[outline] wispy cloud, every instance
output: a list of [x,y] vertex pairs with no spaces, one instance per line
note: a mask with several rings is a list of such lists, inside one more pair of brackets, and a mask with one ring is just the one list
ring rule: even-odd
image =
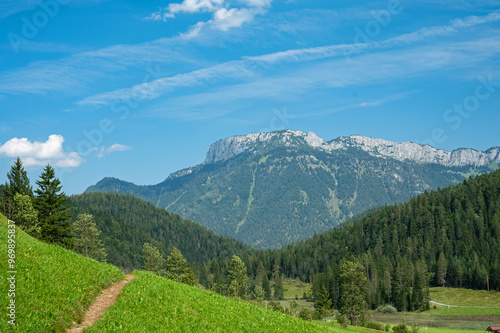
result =
[[103,146],[99,148],[94,148],[93,151],[97,151],[97,157],[101,158],[114,152],[118,152],[129,151],[133,149],[129,146],[120,144],[113,144],[113,145],[109,147],[105,147]]
[[54,61],[40,61],[34,62],[20,69],[0,73],[0,94],[44,94],[50,92],[79,94],[83,88],[98,80],[123,71],[139,68],[143,71],[149,64],[174,63],[180,64],[193,62],[190,58],[186,57],[186,53],[181,45],[175,43],[175,39],[163,38],[150,42],[132,45],[116,45],[94,51],[82,52]]
[[[412,70],[403,68],[406,62],[404,58],[398,59],[399,63],[393,63],[385,61],[383,56],[372,56],[365,58],[363,50],[373,49],[379,52],[385,49],[390,49],[403,43],[408,44],[420,41],[426,40],[431,36],[442,36],[478,25],[496,21],[500,21],[500,13],[496,12],[483,16],[470,16],[464,19],[452,20],[448,25],[423,28],[411,34],[406,34],[376,43],[358,44],[332,45],[323,47],[296,49],[253,57],[245,57],[240,60],[232,61],[192,72],[180,74],[170,77],[166,77],[129,88],[121,89],[88,97],[78,102],[80,106],[102,107],[124,99],[128,99],[132,96],[141,96],[142,100],[153,100],[180,87],[201,85],[210,82],[219,82],[225,79],[243,79],[257,76],[263,62],[269,70],[268,65],[285,62],[304,62],[312,60],[343,58],[338,62],[332,62],[337,66],[329,71],[324,68],[317,71],[312,67],[312,71],[318,75],[312,79],[308,69],[294,76],[269,76],[257,82],[239,84],[235,86],[239,91],[233,95],[243,96],[253,95],[245,98],[250,98],[258,92],[262,96],[277,94],[288,94],[292,90],[306,90],[322,81],[329,86],[342,86],[349,85],[353,82],[368,81],[370,77],[390,76],[397,71],[407,72]],[[411,50],[421,52],[422,55],[411,56],[415,63],[415,72],[450,64],[455,62],[460,52],[466,52],[479,56],[477,46],[483,46],[488,48],[488,43],[495,43],[499,45],[498,40],[482,39],[475,46],[476,50],[467,49],[467,43],[448,43],[446,47],[440,45]],[[352,76],[345,69],[353,66],[346,67],[345,56],[350,56],[350,61],[354,61],[358,57],[362,57],[363,61],[373,67],[369,68],[359,61],[354,62],[362,68],[367,72],[360,73],[356,68],[350,73],[356,73],[359,77]],[[418,59],[432,59],[432,63],[423,63]],[[454,45],[458,48],[454,52],[445,49]],[[495,48],[485,51],[491,55]],[[374,60],[378,60],[379,64],[373,64]],[[311,78],[307,80],[301,78]]]
[[24,165],[28,167],[33,166],[42,166],[49,163],[57,167],[66,168],[72,168],[77,167],[81,164],[83,160],[79,154],[75,152],[66,152],[63,147],[64,139],[62,135],[49,135],[47,142],[30,141],[26,138],[14,138],[1,145],[0,146],[0,156],[13,158],[19,156],[22,160]]

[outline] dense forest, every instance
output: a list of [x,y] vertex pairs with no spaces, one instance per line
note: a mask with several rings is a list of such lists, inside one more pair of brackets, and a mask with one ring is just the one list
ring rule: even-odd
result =
[[170,213],[132,195],[111,193],[86,193],[86,194],[71,196],[69,200],[71,207],[71,214],[74,220],[81,213],[91,214],[100,232],[107,254],[107,261],[127,271],[142,267],[141,251],[144,243],[149,243],[157,247],[164,256],[170,252],[174,246],[180,250],[187,260],[194,264],[221,257],[229,257],[235,253],[239,254],[256,251],[240,242],[230,238],[218,235],[197,224],[183,218],[176,214]]
[[[281,275],[313,282],[313,297],[317,297],[318,292],[322,286],[328,289],[334,307],[339,305],[339,267],[347,260],[356,261],[363,265],[368,280],[367,299],[369,306],[373,308],[390,302],[400,310],[416,310],[426,306],[426,289],[428,285],[437,286],[441,285],[479,289],[500,289],[500,170],[468,180],[459,185],[426,193],[412,199],[407,203],[383,207],[355,221],[348,221],[343,226],[277,250],[270,250],[241,256],[255,285],[269,278],[276,279]],[[206,263],[198,274],[200,282],[208,287],[213,283],[218,285],[226,283],[227,258]]]

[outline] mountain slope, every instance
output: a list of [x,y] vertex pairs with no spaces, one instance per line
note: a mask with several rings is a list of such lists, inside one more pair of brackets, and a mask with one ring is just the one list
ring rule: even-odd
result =
[[[123,274],[117,267],[95,261],[54,245],[47,244],[28,235],[19,229],[16,229],[15,266],[15,297],[8,297],[10,284],[5,282],[1,284],[2,299],[0,328],[0,332],[65,332],[72,322],[81,319],[82,314],[96,296],[113,282],[123,278]],[[0,214],[0,225],[1,249],[2,253],[7,254],[8,236],[7,219]],[[8,324],[7,307],[11,299],[15,300],[16,317],[15,326]],[[0,274],[2,281],[7,281],[7,277],[11,277],[11,269],[7,267],[7,256],[1,263],[2,270]]]
[[282,131],[269,133],[257,133],[220,140],[212,145],[203,164],[173,173],[162,183],[151,186],[139,186],[108,177],[88,188],[87,192],[103,192],[112,191],[132,194],[195,221],[219,234],[230,236],[258,248],[273,248],[322,232],[367,209],[396,202],[403,202],[427,190],[458,183],[471,174],[480,174],[496,169],[500,161],[499,148],[492,148],[485,152],[467,149],[449,152],[409,142],[399,143],[359,136],[343,137],[327,142],[312,133]]
[[124,332],[295,332],[334,332],[335,330],[291,316],[269,310],[238,300],[233,299],[182,284],[145,272],[136,272],[137,278],[124,289],[117,302],[108,311],[89,331],[102,333],[119,331]]
[[229,257],[234,254],[249,252],[254,250],[240,242],[214,233],[195,223],[184,219],[178,215],[166,211],[131,195],[112,193],[88,193],[70,197],[71,213],[75,219],[79,213],[87,213],[93,215],[108,255],[107,261],[128,271],[142,267],[142,248],[144,243],[148,242],[158,247],[165,257],[175,245],[180,250],[189,262],[200,263],[218,257]]

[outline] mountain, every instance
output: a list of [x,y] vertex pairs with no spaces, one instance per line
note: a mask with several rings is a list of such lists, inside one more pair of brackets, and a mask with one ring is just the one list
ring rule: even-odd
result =
[[220,234],[233,237],[257,248],[273,248],[320,233],[367,209],[396,202],[407,202],[411,197],[432,189],[462,182],[465,178],[497,169],[500,162],[500,148],[494,147],[484,152],[471,149],[460,149],[450,152],[419,144],[408,142],[399,143],[356,135],[334,139],[328,142],[311,132],[285,130],[271,133],[257,133],[220,140],[211,145],[202,164],[173,173],[164,181],[156,185],[140,186],[113,178],[106,178],[88,188],[85,192],[108,192],[129,193],[190,219]]
[[218,235],[197,224],[185,219],[174,213],[170,213],[134,196],[114,193],[88,193],[72,196],[68,199],[71,206],[71,214],[75,220],[80,213],[92,214],[99,230],[107,253],[107,261],[127,271],[142,268],[142,248],[144,243],[150,243],[157,247],[166,259],[174,245],[180,250],[190,263],[201,263],[217,257],[230,257],[231,255],[255,251],[255,250],[239,241],[223,236]]

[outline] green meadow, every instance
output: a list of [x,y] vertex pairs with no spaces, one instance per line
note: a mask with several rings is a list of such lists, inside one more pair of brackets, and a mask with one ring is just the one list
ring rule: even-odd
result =
[[[8,323],[7,311],[7,305],[10,301],[9,293],[10,285],[2,282],[0,289],[2,304],[0,311],[0,332],[64,332],[72,323],[80,320],[85,310],[100,293],[102,289],[123,278],[122,272],[113,265],[97,262],[57,246],[47,244],[31,237],[21,230],[16,228],[15,268],[16,272],[15,295],[15,326]],[[0,214],[0,244],[2,257],[0,277],[2,281],[6,281],[9,269],[7,261],[7,219]]]

